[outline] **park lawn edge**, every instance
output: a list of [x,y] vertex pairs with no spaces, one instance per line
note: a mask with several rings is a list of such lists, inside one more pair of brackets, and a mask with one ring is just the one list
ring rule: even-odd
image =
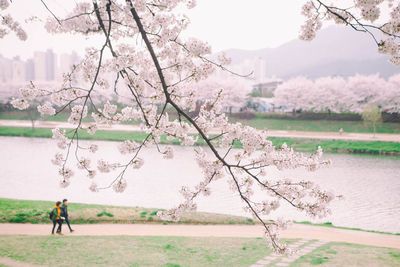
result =
[[[400,143],[395,142],[373,141],[354,141],[313,139],[309,138],[291,138],[269,137],[268,140],[272,141],[273,145],[279,147],[284,143],[293,147],[295,151],[302,152],[307,152],[314,153],[320,145],[325,152],[334,153],[376,154],[374,155],[387,155],[400,156]],[[147,134],[143,132],[106,131],[102,130],[97,131],[95,135],[91,135],[82,130],[79,133],[79,138],[83,140],[92,140],[115,141],[133,140],[139,142],[143,140]],[[8,127],[0,126],[0,136],[28,137],[41,138],[52,138],[52,133],[50,128],[36,128],[33,130],[28,127]],[[170,141],[166,139],[166,136],[162,136],[160,144],[179,145],[179,140],[174,140]],[[197,146],[205,145],[205,141],[201,138],[194,144]],[[240,144],[234,144],[234,148],[241,148]]]
[[[193,220],[174,223],[158,220],[154,214],[155,219],[148,220],[150,216],[152,216],[150,211],[159,210],[164,210],[162,209],[137,207],[121,206],[96,204],[76,203],[70,203],[70,210],[73,211],[74,207],[78,205],[81,206],[96,209],[101,211],[97,213],[95,220],[91,219],[72,221],[77,224],[95,224],[102,223],[125,224],[132,224],[136,223],[145,224],[189,224],[193,225],[200,224],[214,225],[219,224],[225,224],[229,225],[233,224],[246,225],[255,225],[260,223],[249,218],[242,216],[227,215],[223,214],[204,212],[190,212],[195,217],[204,215],[212,217],[219,216],[225,221],[215,222],[217,221],[199,221]],[[146,217],[133,220],[111,220],[114,215],[106,211],[112,209],[138,209],[140,213],[146,212]],[[0,223],[10,223],[10,221],[4,221],[4,213],[2,212],[2,208],[6,202],[12,206],[13,202],[17,204],[25,203],[33,206],[36,204],[46,205],[50,210],[54,202],[42,200],[27,200],[4,198],[0,198]],[[308,221],[294,221],[295,224],[301,224],[334,228],[347,230],[368,232],[380,234],[395,235],[400,235],[400,233],[394,233],[378,231],[347,227],[335,226],[331,222],[319,223],[312,223]],[[15,222],[13,223],[19,223],[50,224],[51,220],[45,220],[36,222],[29,221]],[[22,210],[15,210],[12,216],[22,212]],[[103,216],[110,219],[106,220],[99,218]],[[232,218],[238,220],[233,222]],[[99,217],[97,216],[100,214],[104,214]]]

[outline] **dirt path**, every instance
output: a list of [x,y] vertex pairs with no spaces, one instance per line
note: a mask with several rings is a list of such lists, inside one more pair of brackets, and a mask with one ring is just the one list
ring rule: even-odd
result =
[[[362,133],[344,133],[341,135],[337,132],[315,132],[293,131],[269,130],[268,135],[272,137],[302,138],[320,139],[337,140],[345,140],[368,141],[377,141],[400,142],[400,134],[377,134],[374,138],[372,134]],[[112,125],[114,126],[101,125],[98,130],[113,131],[121,131],[140,132],[142,131],[140,127],[136,125]],[[62,128],[71,128],[75,127],[71,124],[64,122],[40,121],[35,121],[35,127],[40,128],[53,128],[57,127]],[[22,120],[0,120],[0,126],[13,127],[31,127],[31,122]],[[87,123],[83,123],[83,126],[87,125]]]
[[39,265],[34,265],[27,263],[22,262],[14,260],[10,258],[0,257],[0,266],[1,264],[3,265],[13,267],[39,267]]
[[[148,224],[85,224],[83,225],[74,225],[75,233],[70,233],[64,230],[66,235],[71,236],[77,236],[81,235],[90,236],[116,236],[120,235],[137,236],[172,236],[205,237],[209,236],[218,237],[262,237],[263,232],[261,226],[237,225],[170,225]],[[339,229],[298,224],[294,224],[286,230],[281,232],[281,237],[286,238],[302,238],[351,243],[375,246],[396,248],[400,249],[400,236]],[[0,224],[0,235],[49,235],[51,229],[51,225],[30,224]]]

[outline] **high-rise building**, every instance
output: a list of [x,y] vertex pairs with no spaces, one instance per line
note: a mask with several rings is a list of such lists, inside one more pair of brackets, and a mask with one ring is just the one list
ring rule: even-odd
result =
[[71,55],[65,53],[60,55],[59,66],[58,70],[59,74],[59,77],[62,78],[62,75],[65,73],[69,73],[71,69],[72,64],[73,64],[71,60]]
[[258,58],[254,60],[254,71],[255,81],[259,83],[263,83],[266,77],[266,64],[265,60],[260,57],[258,57]]
[[30,81],[35,80],[35,67],[33,59],[28,59],[26,62],[25,67],[26,71],[25,74],[25,79],[26,81]]
[[35,51],[33,60],[34,62],[35,76],[35,80],[38,81],[45,81],[46,79],[46,53],[44,52]]
[[55,55],[51,49],[47,49],[46,53],[45,54],[45,58],[46,62],[45,66],[46,78],[47,81],[51,81],[55,80],[55,75],[56,59]]
[[12,62],[12,82],[16,84],[22,83],[25,82],[25,63],[22,61],[21,61],[19,57],[15,57]]
[[[79,63],[79,57],[75,51],[74,51],[70,54],[65,53],[60,55],[59,65],[57,73],[57,80],[62,80],[63,76],[63,74],[72,72],[71,71],[74,64],[75,65]],[[75,74],[72,78],[74,79],[74,83],[76,83],[75,76]]]
[[12,60],[11,60],[0,55],[0,83],[7,83],[11,81],[12,79]]

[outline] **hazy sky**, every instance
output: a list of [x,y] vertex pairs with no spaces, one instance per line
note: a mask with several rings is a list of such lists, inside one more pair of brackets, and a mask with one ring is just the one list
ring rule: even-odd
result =
[[[198,5],[188,13],[192,23],[185,35],[197,37],[210,43],[214,52],[231,48],[254,49],[269,47],[274,47],[291,40],[297,38],[300,26],[304,20],[300,12],[303,1],[283,0],[276,1],[268,0],[198,0]],[[14,0],[8,11],[21,22],[29,34],[26,42],[19,41],[14,35],[10,35],[0,41],[0,54],[7,56],[19,55],[23,58],[31,57],[34,50],[44,50],[51,47],[56,53],[70,52],[74,50],[81,52],[85,44],[85,38],[75,35],[49,35],[43,28],[42,23],[25,24],[24,20],[33,15],[44,18],[50,15],[39,0]],[[63,13],[73,6],[75,1],[71,0],[44,0],[57,15]]]

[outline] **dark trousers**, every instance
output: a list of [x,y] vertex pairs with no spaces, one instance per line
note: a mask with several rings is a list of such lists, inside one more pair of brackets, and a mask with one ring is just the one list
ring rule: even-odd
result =
[[54,233],[54,230],[57,224],[58,224],[57,233],[61,232],[62,222],[64,222],[60,219],[58,220],[54,220],[53,223],[52,233]]
[[70,225],[70,223],[68,217],[65,217],[65,221],[67,224],[70,231],[72,231],[72,229]]

